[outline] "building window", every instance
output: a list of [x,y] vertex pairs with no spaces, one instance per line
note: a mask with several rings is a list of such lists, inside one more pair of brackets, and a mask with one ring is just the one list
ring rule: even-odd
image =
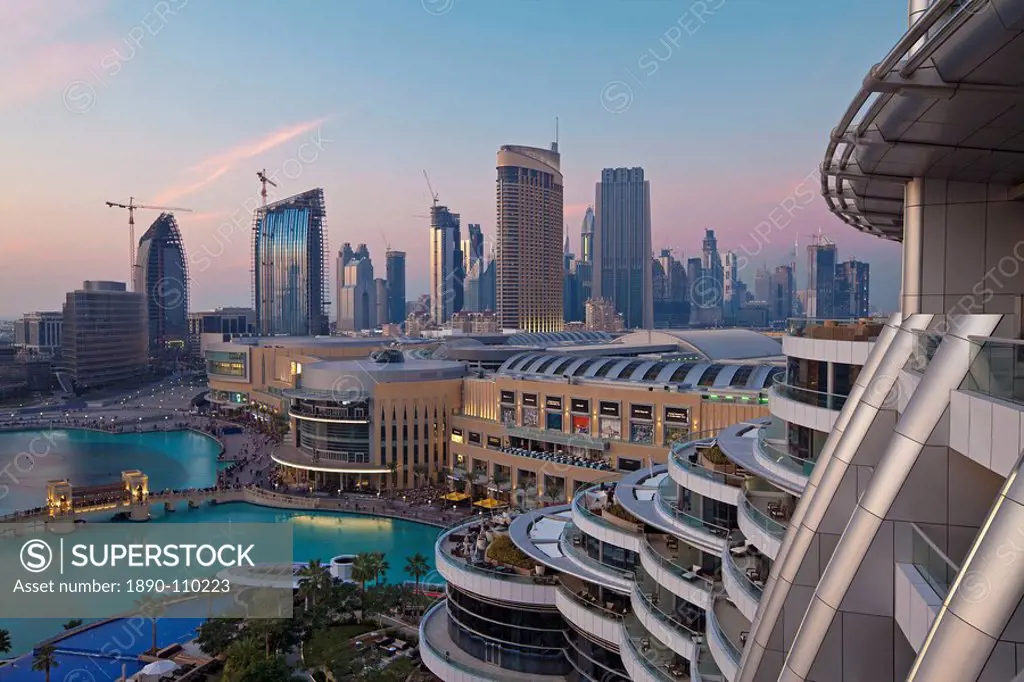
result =
[[469,432],[468,437],[469,443],[478,445],[481,444],[481,434],[476,432]]
[[599,414],[603,417],[620,417],[620,405],[616,402],[601,401],[599,404]]
[[537,394],[522,393],[522,404],[525,406],[532,406],[536,407],[538,398]]
[[537,428],[539,424],[539,410],[535,407],[524,407],[522,410],[522,427]]
[[571,412],[590,415],[590,404],[589,400],[572,398],[571,401]]
[[500,402],[504,405],[515,405],[515,391],[504,391],[504,390],[500,392]]

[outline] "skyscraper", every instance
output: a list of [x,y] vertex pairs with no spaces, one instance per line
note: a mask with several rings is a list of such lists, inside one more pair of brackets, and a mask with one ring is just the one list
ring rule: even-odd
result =
[[754,282],[754,296],[755,300],[763,302],[768,302],[771,288],[771,274],[766,266],[763,266],[756,271]]
[[626,328],[651,328],[653,324],[653,297],[651,273],[651,253],[650,187],[642,168],[607,168],[602,171],[601,180],[596,186],[593,287],[594,295],[612,301],[623,317]]
[[769,320],[775,322],[783,322],[794,315],[795,279],[792,267],[788,265],[777,266],[771,278],[768,300],[769,308]]
[[837,264],[835,281],[836,291],[835,315],[839,318],[854,318],[867,317],[870,313],[870,267],[868,263],[854,259]]
[[563,328],[562,294],[563,180],[560,170],[560,157],[556,142],[551,150],[515,145],[502,146],[497,154],[496,287],[498,314],[503,328],[542,332],[559,331]]
[[830,319],[836,316],[835,286],[836,282],[837,250],[835,244],[826,237],[819,237],[807,247],[808,267],[806,297],[806,316],[810,318]]
[[595,226],[595,215],[593,207],[588,206],[581,224],[581,240],[579,260],[584,262],[593,263],[593,242]]
[[161,213],[139,241],[135,274],[134,291],[144,293],[146,300],[150,350],[155,353],[173,347],[185,348],[188,338],[188,306],[189,282],[186,259],[181,235],[173,215],[169,213]]
[[677,260],[670,249],[662,249],[659,257],[652,262],[652,276],[654,328],[679,328],[689,324],[690,308],[686,268],[683,263]]
[[324,226],[326,216],[323,189],[317,188],[267,205],[256,210],[254,216],[252,263],[254,296],[258,331],[264,335],[291,335],[322,334],[327,333],[327,317],[324,310],[327,285],[326,268],[327,247]]
[[340,276],[337,296],[337,331],[358,331],[375,328],[377,324],[376,288],[372,263],[365,245],[361,245],[346,262],[347,255],[344,247],[339,255],[339,268]]
[[406,318],[405,310],[406,306],[405,262],[406,256],[404,251],[393,250],[389,249],[386,253],[386,275],[388,304],[387,309],[387,322],[394,324],[401,324]]
[[469,223],[467,226],[466,236],[461,240],[461,249],[463,257],[463,272],[468,273],[475,263],[482,261],[484,256],[484,237],[479,224],[475,224]]
[[387,284],[385,278],[375,278],[374,283],[375,295],[374,299],[375,303],[375,310],[373,316],[373,327],[383,327],[387,322],[388,297],[387,294]]
[[742,295],[746,292],[739,279],[739,267],[737,255],[732,251],[728,251],[724,254],[723,277],[723,319],[734,321],[742,304]]
[[464,284],[462,245],[459,214],[452,213],[447,207],[435,204],[431,209],[430,246],[430,295],[431,299],[430,316],[433,322],[440,325],[448,321],[452,314],[461,310],[463,306]]
[[594,253],[593,248],[595,215],[593,208],[588,206],[583,219],[581,227],[580,253],[575,261],[576,291],[576,296],[578,300],[574,302],[574,319],[581,319],[585,312],[585,302],[593,297],[593,264]]
[[144,372],[148,361],[148,312],[146,295],[141,292],[129,292],[123,282],[86,281],[81,289],[68,293],[63,309],[62,368],[79,388],[95,388],[132,379]]

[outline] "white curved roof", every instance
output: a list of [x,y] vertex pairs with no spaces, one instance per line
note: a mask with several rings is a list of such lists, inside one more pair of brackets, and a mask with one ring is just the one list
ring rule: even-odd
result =
[[777,357],[783,355],[781,344],[778,340],[755,331],[744,329],[697,329],[693,330],[657,330],[633,332],[618,338],[609,345],[637,346],[659,344],[676,344],[700,354],[711,361]]

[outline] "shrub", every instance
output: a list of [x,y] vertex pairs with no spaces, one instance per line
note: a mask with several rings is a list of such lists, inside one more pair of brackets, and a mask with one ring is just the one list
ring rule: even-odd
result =
[[624,521],[636,523],[636,519],[631,516],[622,505],[617,502],[604,509],[606,510],[603,511]]
[[701,450],[701,455],[708,461],[717,466],[721,466],[730,463],[730,461],[724,454],[719,446],[716,444],[708,448]]
[[497,535],[489,545],[486,551],[486,557],[495,562],[522,569],[532,570],[537,563],[517,548],[507,535]]

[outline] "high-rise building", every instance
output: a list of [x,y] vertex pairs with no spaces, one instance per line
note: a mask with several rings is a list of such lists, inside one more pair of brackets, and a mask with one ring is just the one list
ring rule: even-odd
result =
[[566,234],[563,256],[563,318],[566,322],[571,321],[582,321],[582,313],[584,301],[580,299],[580,284],[575,254],[571,253],[568,234]]
[[702,266],[705,275],[712,278],[717,282],[721,283],[723,279],[723,271],[722,260],[718,250],[716,237],[713,229],[705,229],[705,235],[702,245]]
[[837,317],[835,294],[837,257],[836,245],[826,237],[819,237],[807,247],[807,257],[808,267],[805,311],[808,318],[828,319]]
[[836,275],[836,296],[835,313],[837,318],[858,318],[870,316],[870,267],[868,263],[854,259],[837,264]]
[[104,281],[85,281],[82,288],[67,294],[63,310],[62,356],[61,367],[77,388],[92,389],[137,378],[145,371],[148,361],[148,314],[146,296],[143,292],[128,292],[125,283]]
[[498,314],[503,328],[542,332],[559,331],[563,328],[562,284],[563,180],[560,170],[560,157],[556,142],[551,150],[515,145],[502,146],[497,154],[496,289]]
[[387,323],[387,309],[388,305],[387,290],[387,281],[383,278],[374,278],[375,297],[374,298],[375,302],[374,325],[375,328],[382,327]]
[[594,231],[595,217],[593,208],[588,205],[581,226],[580,253],[575,262],[577,301],[574,307],[574,319],[582,319],[584,314],[583,307],[586,301],[593,297],[594,239]]
[[406,255],[404,251],[388,249],[386,253],[386,274],[388,307],[387,308],[388,322],[394,324],[400,324],[406,319],[406,278],[405,267]]
[[463,272],[468,273],[475,263],[483,260],[484,254],[484,237],[479,224],[475,224],[469,223],[467,227],[466,233],[461,242],[461,248],[463,259]]
[[660,255],[652,264],[652,277],[654,328],[682,328],[689,324],[690,311],[689,292],[685,265],[674,257],[671,249],[662,249]]
[[134,291],[142,293],[146,296],[150,352],[158,353],[173,347],[184,349],[188,340],[188,320],[189,280],[186,259],[182,237],[173,214],[162,212],[139,240],[136,261]]
[[203,344],[204,335],[211,335],[211,340],[219,342],[226,341],[235,336],[255,333],[255,310],[249,308],[231,307],[225,307],[212,311],[190,312],[188,318],[189,340],[189,350],[193,355],[202,356],[204,351]]
[[339,254],[339,270],[342,275],[337,295],[338,301],[337,305],[338,315],[336,327],[338,331],[359,331],[376,328],[377,324],[376,284],[375,284],[373,266],[367,249],[363,248],[354,252],[352,258],[342,266],[341,263],[346,254]]
[[452,313],[460,311],[463,307],[464,289],[464,279],[462,245],[459,214],[452,213],[447,207],[435,204],[431,209],[430,244],[430,272],[431,320],[438,325],[446,323]]
[[61,312],[35,312],[27,313],[19,320],[15,321],[15,341],[14,345],[32,354],[47,355],[53,355],[61,349],[63,328],[63,316]]
[[596,194],[593,249],[594,253],[593,287],[594,295],[611,301],[622,315],[627,328],[651,328],[653,324],[653,303],[651,263],[650,185],[645,179],[643,168],[605,168],[601,174],[601,180],[596,186]]
[[258,332],[264,335],[314,335],[327,333],[328,328],[326,312],[327,269],[324,263],[328,253],[325,228],[326,214],[323,189],[317,188],[270,204],[255,211],[252,257],[253,286]]
[[762,302],[768,302],[771,289],[771,274],[766,265],[764,265],[756,271],[754,282],[754,300]]
[[771,278],[769,295],[767,300],[769,321],[774,322],[783,322],[794,315],[795,279],[792,267],[788,265],[777,266]]
[[581,239],[579,260],[583,262],[592,263],[594,259],[594,248],[593,244],[595,228],[595,215],[593,207],[588,206],[581,224]]
[[624,330],[624,322],[622,314],[616,311],[614,303],[605,299],[597,298],[585,302],[585,329],[593,331],[617,332]]
[[735,321],[740,308],[744,302],[745,288],[739,280],[739,268],[737,254],[731,250],[724,253],[723,276],[723,318],[728,321]]
[[479,308],[483,311],[496,311],[497,307],[496,290],[496,274],[497,270],[496,259],[492,257],[486,263],[483,267],[483,271],[480,280]]

